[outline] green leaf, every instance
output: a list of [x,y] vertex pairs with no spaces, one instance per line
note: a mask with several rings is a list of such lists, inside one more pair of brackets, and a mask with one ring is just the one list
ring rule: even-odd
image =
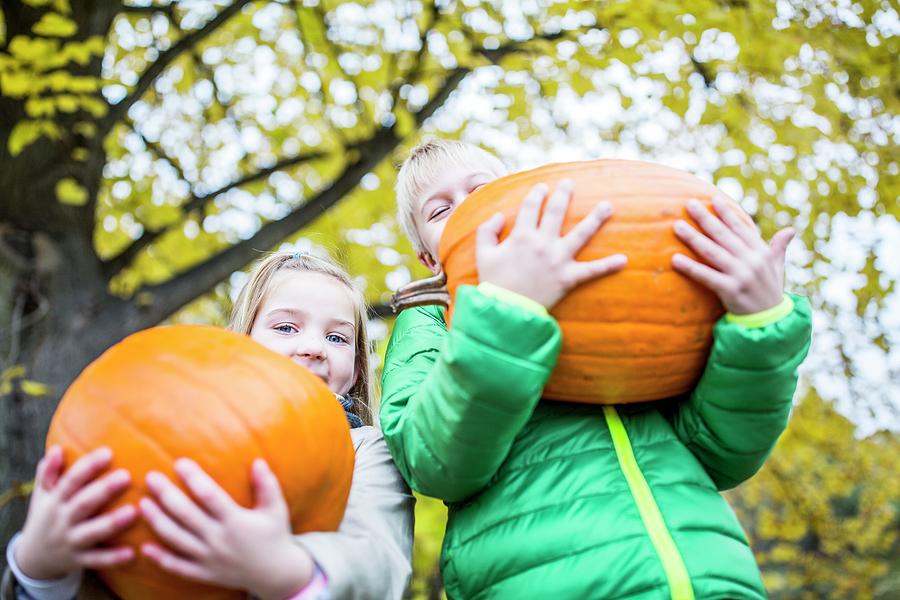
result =
[[60,180],[56,186],[56,194],[59,201],[65,205],[81,206],[87,203],[88,199],[88,193],[86,189],[77,182],[74,178],[68,177]]

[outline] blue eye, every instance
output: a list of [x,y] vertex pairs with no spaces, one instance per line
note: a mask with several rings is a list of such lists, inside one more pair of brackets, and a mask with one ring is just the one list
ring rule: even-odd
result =
[[349,343],[347,339],[343,336],[336,334],[329,334],[326,336],[326,340],[332,343],[339,344],[345,344]]
[[296,327],[290,324],[285,323],[274,326],[274,329],[279,332],[287,334],[294,333],[298,331]]

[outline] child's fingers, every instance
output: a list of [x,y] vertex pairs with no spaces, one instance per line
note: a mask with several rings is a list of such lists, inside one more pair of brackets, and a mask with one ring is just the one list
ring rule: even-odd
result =
[[[734,273],[742,268],[738,258],[720,245],[699,232],[684,221],[676,220],[674,227],[676,236],[706,261],[711,266],[722,272]],[[744,253],[745,257],[750,252],[748,248]]]
[[[49,491],[53,489],[53,483],[59,479],[59,474],[62,470],[62,460],[59,459],[62,454],[62,449],[58,446],[52,446],[42,458],[38,462],[38,466],[34,473],[34,484],[35,486]],[[55,469],[56,477],[52,476]]]
[[270,510],[277,511],[282,514],[287,515],[287,507],[280,484],[277,478],[263,459],[258,459],[253,462],[251,477],[253,482],[255,503],[257,509]]
[[597,231],[602,227],[612,214],[612,205],[608,202],[603,202],[595,206],[590,213],[573,227],[563,238],[563,244],[566,249],[567,256],[573,256],[584,247]]
[[58,445],[55,445],[50,448],[41,462],[43,463],[43,471],[40,478],[41,486],[48,491],[54,489],[58,482],[62,474],[64,463],[64,453],[62,447]]
[[573,187],[573,181],[566,179],[559,182],[554,192],[546,204],[540,222],[539,228],[542,233],[549,237],[558,238],[559,236],[572,195]]
[[721,298],[730,291],[729,278],[716,270],[694,260],[684,255],[675,253],[672,259],[672,263],[675,270],[703,285],[714,292]]
[[119,546],[111,548],[101,548],[82,551],[76,555],[76,562],[83,568],[94,570],[108,568],[123,564],[128,562],[134,558],[134,553],[133,549],[127,546]]
[[688,202],[687,209],[692,218],[696,221],[704,233],[711,239],[731,253],[737,255],[744,253],[748,250],[747,245],[728,227],[715,215],[709,212],[703,204],[696,200],[692,200]]
[[741,219],[735,210],[729,206],[721,196],[714,196],[712,200],[714,209],[721,220],[750,248],[758,247],[762,244],[762,240],[758,230],[752,222],[748,224],[745,220]]
[[201,539],[205,538],[211,527],[212,523],[209,515],[192,499],[160,472],[150,471],[145,478],[148,488],[164,510],[184,527]]
[[537,229],[541,205],[548,192],[548,187],[544,184],[538,184],[531,189],[522,203],[511,234],[517,234],[524,231]]
[[119,469],[93,481],[76,492],[69,500],[71,524],[75,524],[96,513],[101,507],[121,493],[130,483],[130,474],[124,469]]
[[159,537],[163,541],[177,551],[186,556],[198,558],[207,556],[207,548],[205,543],[188,530],[183,527],[162,510],[153,500],[145,497],[141,499],[139,503],[141,514],[144,519]]
[[61,498],[66,500],[90,481],[99,473],[108,466],[113,456],[109,448],[103,447],[93,451],[77,460],[60,478],[58,484],[58,492]]
[[627,263],[627,257],[621,253],[596,260],[579,262],[575,261],[569,266],[570,278],[573,287],[587,281],[615,273],[623,269]]
[[200,565],[195,562],[185,559],[171,552],[156,544],[150,542],[141,545],[141,552],[159,565],[162,569],[180,576],[186,578],[204,582],[215,583],[213,574],[205,567]]
[[495,247],[499,242],[499,236],[502,231],[505,221],[504,215],[498,212],[478,227],[476,231],[476,247]]
[[115,510],[90,519],[72,527],[69,533],[69,539],[75,547],[88,548],[108,540],[128,527],[135,521],[138,513],[134,506],[126,505]]
[[206,509],[209,514],[218,519],[223,518],[227,512],[237,506],[231,497],[193,460],[183,458],[176,461],[175,466],[176,471],[200,506]]

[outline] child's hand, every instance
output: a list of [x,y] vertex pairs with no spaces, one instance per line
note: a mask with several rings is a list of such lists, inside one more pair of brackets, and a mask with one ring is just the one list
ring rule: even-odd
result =
[[576,261],[575,256],[612,214],[610,203],[601,203],[586,217],[561,238],[560,233],[572,193],[572,181],[562,180],[548,201],[540,219],[541,205],[548,192],[547,186],[541,184],[534,187],[524,200],[512,231],[502,243],[497,242],[504,225],[504,217],[499,212],[479,227],[477,233],[476,259],[480,281],[490,282],[533,299],[549,309],[562,299],[569,290],[586,281],[620,271],[628,261],[624,255],[619,254],[592,261]]
[[246,591],[263,600],[282,600],[306,586],[313,574],[314,563],[307,551],[293,541],[289,520],[289,512],[277,479],[263,460],[255,460],[251,472],[256,506],[251,510],[239,505],[207,474],[193,460],[181,459],[174,464],[176,471],[193,496],[196,502],[159,472],[147,473],[146,482],[155,499],[143,498],[140,505],[143,516],[153,530],[175,553],[152,542],[142,545],[142,552],[159,564],[161,568],[186,578]]
[[734,314],[751,314],[777,306],[783,299],[784,262],[786,249],[794,234],[794,229],[789,227],[776,232],[768,246],[762,239],[757,229],[739,218],[740,217],[717,196],[712,202],[718,217],[709,212],[700,202],[693,200],[688,204],[688,212],[702,228],[704,235],[682,220],[676,221],[674,228],[677,236],[707,262],[708,266],[681,254],[674,254],[672,261],[675,269],[716,293],[727,310]]
[[98,510],[119,495],[130,483],[129,473],[123,468],[99,477],[111,461],[112,453],[108,448],[101,448],[82,457],[63,473],[63,452],[59,446],[52,446],[38,464],[34,487],[23,532],[15,548],[15,561],[24,574],[38,580],[58,579],[83,568],[95,569],[106,568],[121,564],[133,558],[134,551],[127,546],[103,547],[97,546],[120,532],[133,522],[138,512],[133,506],[127,505],[108,513],[97,515]]

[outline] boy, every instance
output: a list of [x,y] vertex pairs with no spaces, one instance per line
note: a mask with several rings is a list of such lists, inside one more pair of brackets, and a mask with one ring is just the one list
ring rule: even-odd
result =
[[[610,214],[601,206],[563,238],[558,233],[572,191],[562,183],[539,214],[547,188],[538,187],[526,197],[510,237],[498,243],[504,220],[498,214],[479,228],[476,254],[480,285],[458,288],[452,330],[447,330],[440,307],[418,307],[399,314],[385,358],[381,420],[385,438],[401,472],[415,490],[447,501],[449,516],[442,554],[442,571],[448,598],[766,598],[759,571],[737,519],[717,491],[738,485],[758,471],[786,425],[800,365],[810,342],[810,308],[805,300],[783,294],[783,260],[792,230],[778,232],[769,246],[718,202],[716,217],[694,203],[688,209],[705,233],[678,222],[675,233],[707,261],[705,265],[677,254],[673,267],[716,292],[729,312],[714,328],[715,341],[703,376],[693,393],[661,402],[614,407],[538,401],[559,353],[560,331],[548,310],[578,283],[623,269],[626,258],[617,255],[585,264],[573,257]],[[432,141],[415,148],[400,171],[397,187],[400,218],[423,264],[438,274],[437,243],[447,218],[472,190],[504,173],[499,161],[479,148],[458,142]]]

